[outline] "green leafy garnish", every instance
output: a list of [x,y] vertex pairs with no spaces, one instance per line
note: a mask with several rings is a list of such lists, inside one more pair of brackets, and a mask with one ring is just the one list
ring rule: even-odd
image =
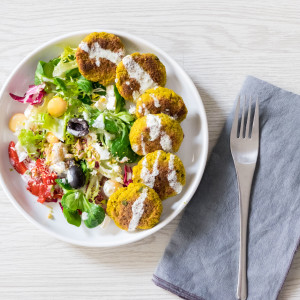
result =
[[115,113],[119,113],[124,108],[125,104],[125,100],[120,94],[115,84],[114,86],[114,93],[116,98],[116,102]]
[[66,179],[56,179],[55,182],[62,188],[65,193],[66,193],[71,190],[72,190],[72,187],[68,184],[70,183],[67,183]]
[[67,124],[65,123],[67,122],[66,117],[55,118],[51,116],[47,113],[42,113],[38,115],[39,119],[38,120],[41,127],[51,132],[59,139],[63,141],[65,137],[66,127]]
[[88,211],[86,211],[88,214],[88,218],[85,220],[84,221],[85,225],[89,228],[93,228],[96,227],[102,223],[105,217],[105,213],[104,209],[100,206],[92,203],[91,202],[88,208]]
[[88,80],[82,76],[78,79],[77,83],[79,90],[80,90],[87,94],[91,93],[93,90],[93,86],[92,82]]
[[34,133],[34,132],[30,130],[22,129],[18,135],[18,139],[20,143],[25,149],[29,157],[33,158],[40,155],[38,154],[41,153],[44,147],[45,139],[45,133],[41,131],[42,132],[38,132]]
[[78,211],[71,211],[65,208],[63,208],[63,214],[69,224],[74,225],[78,227],[81,225],[81,217]]
[[44,82],[53,82],[53,71],[55,66],[52,60],[47,63],[43,61],[39,61],[37,67],[35,74],[35,79],[34,81],[35,85],[38,85]]
[[89,228],[93,228],[101,224],[105,217],[105,213],[104,209],[100,206],[93,203],[94,202],[89,202],[88,197],[80,190],[74,191],[76,190],[69,190],[62,198],[61,203],[63,207],[64,216],[71,225],[80,226],[81,222],[79,220],[77,215],[79,210],[86,213],[88,217],[84,221],[85,225]]
[[105,143],[109,149],[112,155],[120,161],[125,157],[128,158],[127,162],[130,163],[136,162],[140,157],[131,149],[129,138],[129,133],[132,125],[135,119],[135,117],[127,112],[128,111],[123,111],[118,113],[114,113],[109,111],[102,112],[104,118],[105,130],[109,133],[114,135],[114,139],[105,140]]
[[68,209],[72,211],[76,211],[78,209],[83,210],[83,207],[84,195],[81,191],[77,191],[71,190],[67,192],[67,193],[63,195],[61,203],[63,207]]

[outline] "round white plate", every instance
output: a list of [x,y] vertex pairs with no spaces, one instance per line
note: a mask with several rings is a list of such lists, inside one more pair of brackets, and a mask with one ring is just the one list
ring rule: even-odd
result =
[[166,53],[150,43],[133,35],[123,32],[106,30],[119,36],[125,45],[127,53],[138,52],[148,52],[156,54],[167,68],[167,87],[182,96],[188,109],[188,114],[186,120],[182,122],[185,137],[178,155],[182,160],[186,169],[186,184],[181,194],[163,201],[163,211],[160,223],[152,229],[130,233],[121,230],[112,222],[104,229],[97,227],[93,229],[86,228],[84,224],[78,228],[67,223],[57,203],[47,204],[53,207],[54,220],[48,219],[49,208],[37,202],[35,197],[26,190],[25,184],[17,172],[9,170],[12,168],[8,160],[8,145],[11,140],[16,141],[16,138],[8,128],[8,122],[13,113],[23,112],[27,105],[22,104],[12,100],[9,95],[10,92],[20,95],[24,94],[28,86],[34,82],[34,73],[39,60],[47,61],[60,55],[64,46],[77,47],[81,40],[92,31],[77,32],[62,36],[48,42],[27,56],[15,69],[9,77],[0,94],[0,180],[2,187],[13,204],[25,217],[39,228],[64,241],[78,245],[94,247],[106,247],[127,244],[144,238],[154,233],[163,227],[176,217],[184,208],[194,194],[202,177],[206,162],[208,149],[208,131],[206,115],[201,99],[195,86],[183,69],[170,57]]

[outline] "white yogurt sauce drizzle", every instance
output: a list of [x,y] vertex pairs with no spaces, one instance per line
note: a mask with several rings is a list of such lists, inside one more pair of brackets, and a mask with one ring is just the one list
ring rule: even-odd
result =
[[171,154],[170,153],[169,167],[168,180],[171,187],[176,193],[177,194],[179,194],[182,190],[182,184],[178,182],[177,178],[176,171],[174,168],[174,163],[175,155]]
[[146,158],[144,158],[142,164],[142,168],[140,176],[143,181],[144,184],[151,188],[153,188],[155,181],[156,176],[160,175],[159,174],[158,165],[159,158],[161,154],[161,151],[159,151],[158,150],[157,155],[155,162],[154,161],[152,172],[148,169],[148,163]]
[[147,128],[148,127],[150,131],[150,141],[154,141],[155,140],[160,136],[161,132],[161,120],[159,116],[150,114],[146,117]]
[[[160,144],[163,150],[168,152],[173,150],[172,149],[172,141],[168,134],[164,131],[161,130],[162,125],[161,124],[161,120],[159,116],[150,114],[146,117],[147,128],[151,131],[149,133],[150,137],[149,141],[154,141],[158,138],[160,137]],[[144,143],[143,139],[142,138],[142,143]],[[142,148],[144,147],[143,145]]]
[[160,138],[160,143],[164,151],[168,152],[172,151],[172,141],[170,137],[166,132],[162,132],[161,139]]
[[122,60],[123,64],[127,71],[129,76],[130,77],[134,79],[139,83],[140,87],[139,92],[134,91],[132,97],[133,95],[134,100],[135,100],[149,88],[153,88],[158,85],[153,81],[149,74],[136,62],[133,59],[131,55],[126,55]]
[[[147,108],[146,106],[145,103],[142,104],[142,107],[144,109],[144,115],[147,115],[150,114],[149,110]],[[140,108],[142,108],[140,107]],[[141,109],[141,110],[143,110]]]
[[79,48],[88,53],[90,59],[95,59],[97,67],[100,67],[100,58],[103,58],[108,60],[114,63],[114,64],[118,64],[122,59],[124,55],[124,50],[120,49],[118,52],[114,52],[108,49],[105,49],[100,46],[98,42],[93,43],[90,48],[86,42],[82,42],[79,44]]
[[157,96],[156,98],[154,94],[150,94],[150,95],[152,98],[154,102],[154,106],[158,108],[161,106],[158,99],[157,100]]
[[142,216],[144,212],[144,201],[146,200],[148,193],[148,188],[144,188],[136,201],[133,203],[132,208],[132,216],[131,220],[129,224],[128,231],[134,231],[137,227]]
[[141,147],[143,155],[146,155],[145,145],[144,138],[143,134],[141,134]]

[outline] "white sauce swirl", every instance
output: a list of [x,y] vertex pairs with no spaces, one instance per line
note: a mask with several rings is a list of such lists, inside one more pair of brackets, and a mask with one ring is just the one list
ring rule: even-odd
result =
[[146,117],[147,128],[149,128],[150,132],[150,141],[154,141],[155,140],[160,136],[161,132],[161,120],[159,116],[150,114]]
[[161,147],[162,147],[164,151],[168,152],[172,151],[172,141],[170,137],[166,132],[162,132],[162,133],[160,141]]
[[137,200],[133,203],[132,208],[132,216],[131,220],[129,224],[128,231],[134,231],[137,227],[144,212],[144,201],[146,200],[148,193],[148,188],[144,188],[141,193]]
[[136,62],[134,60],[131,55],[126,55],[122,60],[124,66],[129,76],[130,77],[134,79],[139,83],[140,87],[139,91],[134,91],[132,95],[134,99],[135,100],[149,88],[153,88],[158,85],[153,81],[149,74]]
[[158,108],[161,106],[158,99],[157,100],[157,96],[156,98],[154,94],[150,94],[150,95],[152,98],[154,102],[154,106]]
[[144,158],[142,164],[142,168],[140,176],[143,181],[144,184],[153,189],[156,177],[157,176],[159,175],[158,164],[159,158],[161,154],[161,151],[159,151],[158,150],[157,155],[155,162],[154,161],[152,172],[148,169],[148,163],[146,158]]
[[168,180],[171,188],[178,194],[181,192],[183,187],[181,183],[178,182],[177,177],[176,171],[174,168],[174,163],[175,155],[171,154],[170,153],[169,167]]
[[125,54],[123,49],[121,49],[117,52],[114,52],[108,49],[105,49],[100,46],[98,42],[93,43],[90,48],[86,42],[82,42],[79,44],[79,48],[88,53],[90,59],[95,59],[97,68],[98,67],[100,67],[100,58],[103,58],[108,60],[114,63],[114,64],[118,64],[122,59],[122,58]]

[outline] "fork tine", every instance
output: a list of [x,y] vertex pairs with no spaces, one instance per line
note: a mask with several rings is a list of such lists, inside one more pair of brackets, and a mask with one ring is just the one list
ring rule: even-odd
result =
[[244,130],[244,120],[245,108],[246,96],[244,96],[244,98],[242,110],[242,116],[240,126],[240,131],[239,138],[243,138]]
[[256,103],[254,117],[253,122],[253,126],[252,131],[251,138],[258,138],[259,136],[259,108],[258,99],[257,97]]
[[249,129],[250,125],[251,109],[252,97],[250,96],[248,108],[248,114],[247,118],[246,129],[245,138],[249,138]]
[[235,138],[237,137],[238,127],[239,114],[240,108],[240,96],[239,96],[236,107],[235,115],[234,118],[231,131],[231,138]]

